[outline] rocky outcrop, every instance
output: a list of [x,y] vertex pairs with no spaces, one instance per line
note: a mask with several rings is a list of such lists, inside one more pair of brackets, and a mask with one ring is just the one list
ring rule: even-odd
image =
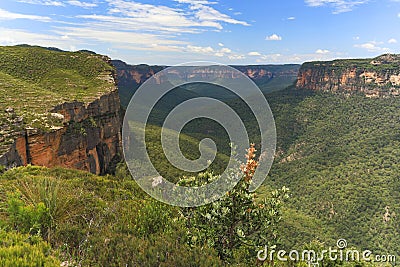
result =
[[108,90],[99,90],[96,96],[89,102],[71,100],[47,109],[49,114],[63,121],[58,126],[52,127],[49,131],[24,125],[22,119],[17,117],[14,124],[15,131],[8,134],[9,139],[14,141],[10,144],[3,145],[0,155],[0,164],[8,168],[30,164],[49,167],[58,166],[88,171],[95,174],[104,174],[109,172],[114,164],[118,162],[122,154],[121,147],[121,117],[120,102],[117,88],[115,71],[108,71],[107,73],[103,72],[98,78],[108,83]]
[[151,66],[143,64],[139,65],[129,65],[122,61],[118,60],[113,60],[112,63],[116,68],[118,72],[118,80],[120,86],[129,85],[133,82],[137,84],[142,84],[153,75],[158,72],[166,68],[168,66]]
[[327,62],[311,62],[303,64],[299,72],[296,87],[301,88],[319,91],[324,91],[348,93],[360,93],[364,94],[368,97],[377,97],[400,96],[400,55],[396,55],[386,54],[373,59],[345,60],[338,60]]
[[103,174],[107,172],[112,164],[117,161],[121,154],[121,124],[119,99],[117,90],[108,94],[87,105],[81,102],[71,102],[63,104],[53,108],[52,112],[64,115],[64,126],[49,132],[43,132],[32,128],[28,128],[18,134],[7,152],[0,156],[0,164],[8,167],[12,167],[30,164],[50,167],[57,166],[89,171],[96,174]]

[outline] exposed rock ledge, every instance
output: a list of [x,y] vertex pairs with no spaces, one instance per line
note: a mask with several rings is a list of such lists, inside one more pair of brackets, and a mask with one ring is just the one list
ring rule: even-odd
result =
[[117,89],[115,86],[114,90],[92,102],[87,104],[75,101],[62,104],[53,108],[50,112],[63,115],[64,119],[64,127],[55,128],[48,132],[39,131],[32,128],[28,128],[20,132],[15,134],[14,142],[4,154],[0,155],[0,164],[4,165],[8,168],[30,164],[50,167],[59,166],[89,171],[96,174],[103,174],[107,172],[112,164],[117,161],[121,154],[121,132],[120,103]]
[[300,69],[297,82],[296,87],[319,91],[325,91],[347,93],[360,93],[364,94],[368,97],[381,97],[400,96],[400,55],[386,54],[373,59],[362,59],[336,60],[328,62],[314,62],[304,63]]

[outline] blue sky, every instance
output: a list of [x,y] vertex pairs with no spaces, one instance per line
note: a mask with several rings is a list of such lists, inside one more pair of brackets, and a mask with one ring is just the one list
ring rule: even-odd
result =
[[328,60],[336,58],[349,58],[372,57],[385,53],[400,53],[400,0],[244,0],[83,0],[0,0],[0,45],[11,45],[25,43],[46,46],[52,46],[67,50],[88,49],[133,64],[143,63],[172,65],[197,60],[234,64],[298,63],[314,60]]

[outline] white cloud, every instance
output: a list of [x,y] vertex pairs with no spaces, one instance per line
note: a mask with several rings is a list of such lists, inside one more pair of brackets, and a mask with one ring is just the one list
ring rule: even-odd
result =
[[66,2],[71,5],[80,7],[84,8],[88,8],[95,7],[98,5],[94,3],[92,3],[84,2],[76,0],[71,0]]
[[250,52],[247,54],[250,56],[260,56],[262,55],[258,52],[254,51]]
[[325,49],[318,49],[318,51],[317,49],[315,53],[318,54],[326,54],[330,53],[330,51]]
[[282,40],[282,37],[276,34],[272,34],[272,35],[266,37],[266,40],[271,41],[278,41]]
[[332,7],[334,11],[332,12],[335,14],[352,11],[355,7],[359,5],[365,4],[370,1],[368,0],[305,0],[305,2],[308,6],[312,7],[316,7],[327,6]]
[[279,54],[274,54],[262,55],[260,59],[257,60],[258,63],[262,62],[273,63],[280,62],[282,55],[278,53]]
[[393,38],[392,38],[389,40],[388,41],[389,44],[393,44],[397,43],[397,40]]
[[187,4],[187,7],[172,7],[161,5],[144,4],[139,2],[120,0],[106,0],[108,3],[108,14],[103,15],[89,14],[75,16],[84,21],[74,26],[57,26],[55,32],[60,35],[66,36],[87,42],[88,39],[91,43],[93,40],[115,46],[127,48],[131,50],[168,51],[180,51],[202,54],[222,56],[229,54],[234,54],[231,49],[225,47],[223,43],[217,43],[221,49],[214,49],[208,45],[204,47],[193,44],[188,41],[180,41],[179,36],[183,33],[187,33],[194,34],[216,29],[219,30],[223,28],[221,22],[236,24],[249,25],[245,22],[241,22],[233,19],[226,15],[221,13],[207,5],[213,5],[213,2],[202,0],[177,0],[181,4]]
[[[223,28],[220,22],[223,22],[231,24],[236,24],[246,26],[250,26],[250,24],[244,21],[237,20],[233,18],[228,15],[222,13],[210,6],[211,5],[217,4],[217,2],[212,2],[205,0],[173,0],[182,4],[188,4],[190,10],[192,10],[195,19],[200,21],[203,23],[212,25],[220,30]],[[238,12],[235,13],[238,15]]]
[[227,57],[231,60],[242,60],[246,58],[244,55],[240,55],[236,54],[234,55],[230,55]]
[[369,42],[362,44],[357,44],[353,47],[360,48],[367,50],[369,52],[387,52],[391,50],[388,48],[378,46],[383,43],[379,42],[371,41],[373,42]]
[[288,17],[287,20],[295,20],[297,18],[295,17],[291,16],[293,17]]
[[68,38],[72,38],[84,41],[84,40],[97,41],[104,43],[109,43],[114,45],[123,46],[127,48],[138,50],[158,50],[162,49],[165,50],[165,46],[171,46],[171,50],[177,50],[176,46],[188,45],[187,42],[177,40],[156,34],[139,32],[119,31],[113,29],[90,27],[83,27],[79,28],[75,27],[63,27],[53,31],[61,36],[68,36]]
[[[225,57],[230,60],[240,60],[245,59],[245,56],[234,52],[231,49],[224,47],[218,50],[209,46],[202,46],[188,45],[182,50],[186,52],[193,53],[203,55],[219,57],[220,58]],[[194,57],[197,55],[193,55]]]
[[[165,57],[172,61],[183,58],[200,60],[205,58],[220,57],[227,62],[244,59],[245,55],[238,53],[227,47],[222,43],[217,43],[214,47],[206,45],[201,46],[188,40],[187,35],[183,39],[179,37],[183,34],[199,34],[208,31],[220,31],[228,24],[250,26],[248,22],[235,19],[230,15],[216,9],[220,6],[212,6],[218,3],[206,0],[172,0],[178,3],[174,6],[166,5],[161,1],[157,4],[146,4],[131,0],[104,0],[100,1],[78,0],[16,0],[25,3],[40,5],[67,6],[76,6],[84,8],[96,7],[100,2],[108,7],[102,13],[96,14],[91,12],[75,15],[76,21],[53,25],[49,30],[49,34],[42,35],[26,32],[18,32],[17,36],[12,35],[12,29],[8,30],[6,36],[0,30],[0,43],[16,44],[21,43],[27,43],[45,46],[56,46],[66,50],[71,48],[72,43],[77,48],[83,48],[89,45],[101,53],[107,53],[108,50],[101,51],[102,47],[107,47],[116,51],[126,51],[126,53],[139,54],[139,58],[146,58],[151,61],[151,52],[169,52],[167,57],[160,54],[160,58]],[[13,13],[0,9],[0,19],[13,19],[22,18],[49,21],[51,17],[46,17]],[[140,53],[144,51],[149,53]]]
[[232,53],[232,50],[228,48],[224,48],[226,47],[223,48],[219,51],[222,53],[229,53],[227,54]]
[[95,3],[83,2],[84,1],[74,0],[63,1],[49,0],[18,0],[18,2],[23,3],[33,4],[37,5],[52,6],[66,6],[66,3],[70,5],[76,6],[84,8],[89,8],[99,6]]
[[353,36],[353,40],[360,40],[360,37],[359,36],[355,36],[354,38]]
[[247,22],[234,19],[229,16],[225,14],[221,13],[215,9],[209,6],[199,4],[197,5],[193,5],[189,8],[195,11],[195,17],[201,21],[205,22],[216,23],[218,22],[219,26],[218,29],[222,29],[223,27],[219,23],[219,22],[223,22],[231,24],[237,24],[245,26],[250,26]]
[[121,27],[128,26],[134,24],[138,29],[147,30],[174,28],[176,29],[172,31],[179,31],[179,29],[203,26],[206,27],[218,27],[217,25],[211,24],[203,24],[200,22],[196,22],[187,17],[182,10],[165,6],[157,6],[148,4],[144,4],[136,2],[132,2],[121,0],[108,0],[110,8],[109,12],[113,16],[95,15],[90,15],[82,16],[80,17],[90,18],[94,20],[109,22],[114,22],[120,24]]
[[[57,47],[63,49],[70,49],[70,41],[63,39],[61,36],[44,34],[33,33],[17,29],[1,28],[0,26],[0,45],[8,45],[27,44],[43,46],[52,46]],[[75,40],[71,40],[75,43],[79,43]]]
[[40,5],[51,6],[64,6],[66,5],[59,1],[47,0],[18,0],[18,2],[32,4]]
[[40,21],[47,22],[51,21],[51,18],[49,17],[33,15],[29,15],[17,13],[10,12],[3,9],[0,9],[0,20],[7,20],[24,19],[35,20]]
[[[40,5],[67,6],[76,6],[84,8],[90,8],[95,7],[100,3],[107,5],[103,13],[99,14],[91,13],[86,13],[75,15],[76,22],[53,25],[49,32],[62,44],[68,43],[76,45],[83,44],[101,44],[113,48],[144,51],[159,51],[188,52],[199,55],[208,55],[241,58],[229,48],[225,47],[223,43],[218,43],[217,49],[210,46],[200,46],[179,37],[183,34],[197,34],[209,31],[220,31],[228,24],[249,26],[248,22],[235,19],[229,15],[217,10],[218,6],[212,6],[218,3],[211,0],[171,0],[178,3],[174,6],[162,4],[148,4],[142,3],[137,0],[104,0],[100,1],[78,0],[16,0],[25,3]],[[0,9],[0,19],[17,19],[21,18],[50,21],[49,17],[13,13]],[[9,42],[18,42],[11,37],[7,36]]]
[[85,24],[87,27],[92,28],[96,26],[100,28],[105,28],[124,31],[143,32],[157,32],[157,34],[178,33],[194,33],[201,32],[194,26],[200,27],[205,25],[193,25],[185,18],[177,15],[173,16],[164,15],[160,14],[156,15],[143,13],[143,15],[139,14],[139,9],[136,14],[131,17],[112,16],[104,15],[80,15],[76,17],[79,18],[88,19],[92,21]]
[[[217,2],[212,2],[205,0],[174,0],[179,3],[191,4],[196,5],[194,4],[207,5],[217,4]],[[227,9],[231,11],[234,9]]]
[[262,64],[272,64],[270,63],[280,64],[293,63],[300,64],[309,61],[321,61],[332,60],[338,57],[339,56],[343,57],[340,53],[336,53],[330,52],[331,53],[321,54],[316,53],[302,54],[278,54],[280,53],[262,55],[262,56],[256,59],[256,62]]
[[209,47],[205,47],[189,45],[186,47],[189,52],[199,53],[206,54],[214,53],[215,51],[212,47],[208,46]]
[[108,23],[107,27],[111,27],[115,29],[119,29],[139,31],[160,31],[182,33],[197,33],[212,29],[223,30],[222,22],[234,24],[248,25],[247,22],[235,20],[227,15],[223,14],[211,7],[204,4],[212,4],[212,2],[198,0],[200,1],[178,0],[181,3],[189,4],[187,10],[183,9],[160,5],[143,4],[138,2],[121,0],[107,0],[109,6],[108,15],[98,15],[94,14],[76,16],[79,18],[91,19],[95,22],[90,24]]

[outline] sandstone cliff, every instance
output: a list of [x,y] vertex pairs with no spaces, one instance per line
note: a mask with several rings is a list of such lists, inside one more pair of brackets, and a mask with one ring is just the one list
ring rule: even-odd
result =
[[[121,123],[120,104],[116,82],[115,72],[107,57],[81,52],[74,53],[47,51],[41,48],[34,48],[28,47],[21,51],[21,47],[13,50],[25,55],[27,60],[37,57],[61,61],[67,59],[55,66],[61,70],[54,79],[45,80],[48,87],[44,91],[40,91],[45,85],[41,78],[34,82],[34,88],[24,84],[26,80],[31,81],[30,77],[0,65],[0,73],[7,73],[0,82],[1,98],[1,112],[5,113],[8,120],[2,120],[0,124],[0,165],[11,167],[30,164],[50,167],[59,166],[89,171],[96,174],[103,174],[109,171],[112,164],[116,162],[121,155]],[[11,98],[6,96],[6,91],[3,82],[8,82],[14,91],[19,91],[20,95],[15,95]],[[91,71],[91,74],[81,74],[74,79],[65,73],[75,72],[75,67],[77,71]],[[62,95],[57,94],[52,98],[46,98],[46,92],[52,94],[57,86],[63,89]],[[33,98],[29,98],[32,93],[38,94],[38,90],[40,94],[36,97],[42,98],[37,101]],[[54,84],[52,80],[62,80],[60,84]],[[79,78],[84,85],[80,89]],[[26,87],[21,90],[19,82]],[[45,73],[39,77],[44,77],[49,73]],[[35,112],[29,113],[26,108]],[[45,71],[52,72],[52,68]],[[31,117],[32,113],[37,117]],[[49,86],[48,81],[52,82]]]
[[377,97],[400,96],[400,55],[386,54],[373,59],[364,59],[338,60],[327,62],[311,62],[303,64],[299,72],[296,87],[313,90],[350,93],[362,93],[369,97]]
[[[249,77],[257,84],[260,86],[261,90],[267,91],[271,89],[282,89],[292,84],[296,81],[298,72],[300,65],[292,64],[286,65],[259,65],[237,66],[232,66]],[[122,104],[126,107],[133,94],[139,86],[154,74],[168,67],[169,66],[151,66],[143,64],[139,65],[130,65],[117,59],[112,61],[117,70],[121,100]],[[203,69],[196,73],[191,74],[205,79],[209,75],[216,76],[211,67],[210,69]],[[236,78],[237,74],[228,71],[223,73],[219,72],[218,75],[225,78]]]

